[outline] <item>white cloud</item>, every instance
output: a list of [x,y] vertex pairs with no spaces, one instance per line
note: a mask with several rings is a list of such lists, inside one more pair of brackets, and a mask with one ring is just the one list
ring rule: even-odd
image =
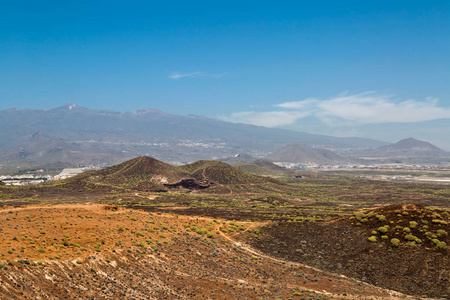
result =
[[234,113],[226,119],[230,121],[273,127],[294,124],[300,119],[309,116],[315,116],[323,122],[333,126],[353,126],[371,124],[377,124],[394,122],[399,123],[409,123],[427,121],[446,118],[450,118],[450,108],[438,107],[436,99],[428,98],[423,101],[412,100],[398,101],[391,96],[387,95],[379,95],[373,92],[364,93],[351,95],[347,94],[341,94],[330,99],[322,100],[311,98],[300,101],[286,102],[275,105],[279,110],[266,112],[242,112]]
[[307,116],[310,113],[306,112],[275,111],[269,112],[239,112],[231,114],[230,116],[222,117],[222,119],[228,121],[238,123],[243,123],[255,125],[259,126],[274,127],[292,124],[299,119]]
[[300,101],[289,102],[285,102],[274,106],[287,109],[302,109],[311,108],[319,102],[320,101],[314,98],[308,98],[308,99]]
[[185,78],[190,78],[209,77],[218,78],[223,76],[227,74],[228,73],[224,73],[212,74],[202,71],[198,71],[194,72],[185,73],[179,72],[174,72],[168,76],[169,79],[173,79],[175,80]]

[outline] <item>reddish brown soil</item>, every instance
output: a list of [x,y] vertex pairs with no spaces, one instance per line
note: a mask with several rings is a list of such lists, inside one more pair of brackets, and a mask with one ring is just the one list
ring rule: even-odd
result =
[[303,299],[397,299],[401,295],[376,287],[313,269],[299,264],[276,259],[236,241],[236,235],[243,235],[250,228],[251,232],[261,224],[245,222],[231,222],[206,218],[150,213],[96,204],[74,205],[28,206],[17,208],[5,208],[0,211],[1,231],[0,253],[3,266],[0,270],[0,298],[5,299],[204,299],[237,299],[282,298]]

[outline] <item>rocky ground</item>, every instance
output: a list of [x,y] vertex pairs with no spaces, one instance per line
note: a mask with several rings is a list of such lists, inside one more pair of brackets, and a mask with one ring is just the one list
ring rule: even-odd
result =
[[261,229],[261,233],[248,237],[249,243],[260,250],[282,259],[299,262],[325,270],[336,272],[368,283],[420,297],[429,297],[450,299],[450,262],[448,245],[450,241],[449,212],[444,210],[431,210],[419,205],[405,204],[388,206],[362,212],[358,212],[351,216],[327,222],[307,222],[303,223],[285,222],[272,223]]
[[0,243],[0,299],[7,299],[276,299],[386,299],[409,298],[404,295],[339,275],[317,270],[298,263],[269,256],[242,242],[242,237],[256,234],[261,223],[228,221],[204,217],[151,213],[98,204],[66,204],[13,207],[3,207],[0,213],[1,234]]

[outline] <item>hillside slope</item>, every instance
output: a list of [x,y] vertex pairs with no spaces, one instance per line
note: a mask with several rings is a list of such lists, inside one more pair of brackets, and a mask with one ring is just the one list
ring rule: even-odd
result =
[[400,299],[401,295],[379,288],[320,271],[299,264],[273,259],[236,240],[232,231],[245,232],[254,228],[253,222],[230,222],[203,217],[191,217],[151,213],[97,204],[25,206],[0,210],[0,220],[11,239],[0,241],[2,256],[0,260],[0,298],[5,299],[228,299],[282,299],[307,297],[321,300],[340,299],[347,293],[346,299]]
[[271,178],[254,175],[227,164],[223,162],[210,160],[201,160],[178,168],[179,170],[187,173],[198,180],[210,180],[217,183],[229,185],[236,184],[258,184],[269,183],[281,184],[281,183]]
[[281,258],[304,263],[322,269],[335,272],[373,284],[412,295],[433,297],[447,299],[450,294],[450,261],[448,245],[450,244],[450,215],[447,211],[427,209],[423,206],[411,204],[389,206],[356,214],[333,222],[321,222],[295,223],[279,222],[263,228],[260,238],[249,241],[255,247]]
[[132,159],[120,164],[97,171],[89,171],[60,182],[66,188],[82,186],[98,186],[96,187],[112,186],[124,188],[130,188],[142,190],[153,190],[151,191],[166,190],[164,184],[176,182],[188,176],[181,172],[175,167],[150,157],[143,156]]

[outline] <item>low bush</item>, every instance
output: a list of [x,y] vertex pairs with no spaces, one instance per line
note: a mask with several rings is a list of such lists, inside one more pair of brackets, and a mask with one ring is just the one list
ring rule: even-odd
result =
[[371,242],[377,242],[377,240],[376,236],[372,236],[367,239]]
[[394,247],[398,247],[400,244],[400,240],[396,238],[392,238],[394,239],[391,239],[391,245]]

